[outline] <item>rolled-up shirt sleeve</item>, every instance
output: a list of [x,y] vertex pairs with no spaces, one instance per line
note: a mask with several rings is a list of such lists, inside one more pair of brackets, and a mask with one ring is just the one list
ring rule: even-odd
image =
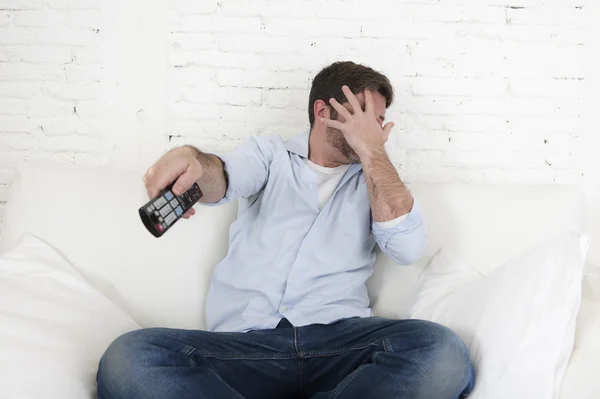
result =
[[250,137],[233,151],[225,154],[215,154],[222,160],[228,181],[228,185],[225,197],[213,205],[221,204],[237,199],[251,196],[259,192],[265,185],[268,179],[270,165],[273,159],[274,149],[274,142],[272,138],[266,137]]
[[415,199],[412,209],[404,220],[392,227],[387,228],[375,222],[371,223],[375,239],[382,251],[393,259],[397,263],[401,265],[409,265],[417,262],[423,255],[426,249],[428,236],[427,231],[427,227],[418,201]]

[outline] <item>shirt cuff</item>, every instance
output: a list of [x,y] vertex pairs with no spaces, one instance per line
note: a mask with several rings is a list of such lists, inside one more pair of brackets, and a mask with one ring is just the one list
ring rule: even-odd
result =
[[[413,207],[408,214],[401,216],[405,218],[390,228],[381,227],[379,223],[373,222],[372,225],[372,229],[375,237],[378,243],[385,246],[392,236],[398,233],[406,233],[413,230],[423,223],[423,216],[419,202],[415,198],[414,200]],[[390,222],[382,222],[386,224]]]
[[392,220],[383,222],[375,222],[375,225],[383,229],[390,229],[394,227],[402,222],[408,218],[409,214],[408,213]]

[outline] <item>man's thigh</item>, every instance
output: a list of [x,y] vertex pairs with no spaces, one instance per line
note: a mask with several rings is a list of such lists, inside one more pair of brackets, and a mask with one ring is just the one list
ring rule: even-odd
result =
[[[227,385],[246,398],[281,398],[297,395],[297,359],[294,343],[294,333],[292,329],[279,329],[256,331],[245,333],[217,333],[204,331],[154,328],[135,331],[124,335],[115,341],[107,351],[101,364],[101,372],[105,378],[112,375],[121,376],[131,383],[132,379],[126,376],[132,373],[148,373],[132,380],[145,381],[148,385],[167,383],[177,380],[182,389],[199,392],[204,389],[201,385],[209,381],[211,385]],[[110,368],[114,369],[112,374]]]
[[299,366],[304,397],[310,397],[318,392],[332,391],[349,375],[361,366],[378,362],[386,362],[389,358],[386,354],[393,352],[398,355],[393,359],[400,359],[399,364],[388,364],[388,366],[401,368],[403,364],[408,365],[417,359],[411,359],[423,351],[419,348],[430,348],[444,340],[446,336],[455,337],[451,331],[434,323],[420,320],[394,320],[377,317],[347,319],[328,325],[313,325],[301,328],[297,331],[301,359]]

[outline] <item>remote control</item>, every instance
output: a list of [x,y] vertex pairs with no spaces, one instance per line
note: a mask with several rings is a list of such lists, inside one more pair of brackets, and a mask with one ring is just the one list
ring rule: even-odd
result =
[[156,237],[160,237],[173,226],[173,224],[183,216],[203,195],[196,182],[186,192],[179,196],[175,196],[172,191],[173,183],[165,189],[153,199],[139,209],[139,214],[147,230]]

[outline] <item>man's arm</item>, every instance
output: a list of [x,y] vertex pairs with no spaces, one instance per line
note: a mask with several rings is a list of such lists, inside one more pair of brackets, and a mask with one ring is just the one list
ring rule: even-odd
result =
[[[389,159],[383,148],[362,155],[361,161],[370,199],[372,213],[374,222],[372,227],[376,241],[384,253],[388,254],[396,263],[404,265],[415,263],[422,255],[425,249],[427,241],[427,229],[422,215],[413,197],[401,180],[395,168]],[[384,227],[383,222],[389,222],[394,221]]]
[[[350,111],[333,99],[331,103],[345,121],[325,119],[323,121],[328,127],[341,130],[348,143],[356,153],[360,159],[368,189],[374,222],[373,230],[376,241],[382,250],[400,264],[410,264],[416,262],[423,254],[427,240],[426,226],[418,204],[404,185],[386,153],[384,147],[393,126],[391,122],[382,127],[375,113],[371,91],[365,91],[365,107],[364,112],[356,97],[346,85],[343,89],[350,104]],[[394,221],[391,226],[383,226],[379,223]],[[403,216],[402,220],[395,220]]]
[[390,161],[383,147],[379,148],[374,148],[360,157],[361,161],[370,199],[372,214],[375,222],[387,222],[407,214],[411,211],[414,201],[413,197],[401,180],[395,168]]
[[[179,147],[168,152],[155,163],[145,174],[144,179],[149,197],[154,198],[158,193],[172,182],[176,182],[173,187],[174,194],[179,195],[186,192],[196,181],[204,194],[200,201],[206,204],[214,204],[249,196],[255,194],[263,187],[267,180],[269,166],[273,156],[273,140],[265,137],[255,138],[251,137],[247,140],[234,151],[222,156],[205,153],[189,145]],[[183,217],[189,217],[195,213],[192,207]]]

